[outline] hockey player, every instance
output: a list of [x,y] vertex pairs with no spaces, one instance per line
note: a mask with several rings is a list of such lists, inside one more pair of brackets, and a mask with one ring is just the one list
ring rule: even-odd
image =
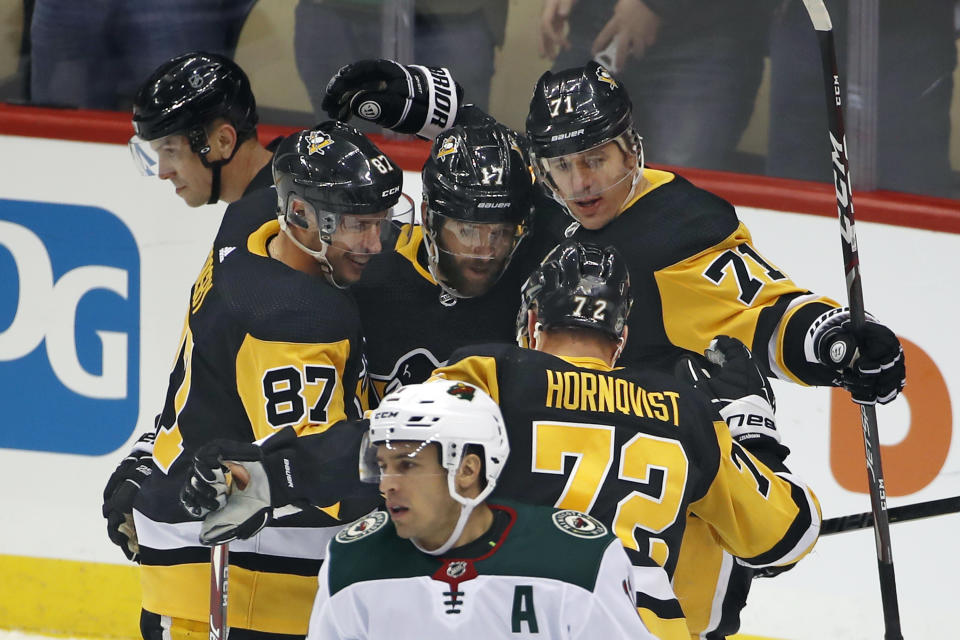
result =
[[[797,286],[754,247],[749,231],[728,202],[695,186],[677,174],[646,168],[639,134],[632,129],[631,102],[624,88],[601,66],[591,61],[586,66],[540,76],[532,100],[526,130],[539,179],[577,222],[567,230],[577,239],[617,247],[628,262],[636,299],[645,301],[629,319],[633,337],[626,346],[620,363],[657,367],[668,372],[688,353],[703,353],[716,333],[733,336],[750,347],[763,374],[806,385],[844,386],[859,403],[891,402],[905,383],[904,357],[898,338],[889,328],[870,319],[858,335],[852,335],[848,311],[830,299]],[[409,101],[432,102],[430,86],[396,82],[398,63],[384,60],[348,64],[329,85],[325,108],[342,119],[351,114],[395,128],[416,128],[416,115],[402,107]],[[750,581],[730,555],[710,564],[716,580],[712,587],[703,570],[685,584],[699,584],[697,594],[682,595],[684,605],[706,614],[689,617],[692,633],[718,638],[739,628],[739,615]],[[858,346],[837,364],[828,355],[833,344],[852,341]],[[687,536],[701,536],[705,549],[710,547],[712,533],[691,531]],[[372,101],[381,109],[358,108]],[[728,587],[722,576],[732,575]],[[707,626],[696,629],[697,619]]]
[[232,203],[254,189],[272,185],[269,166],[273,151],[261,145],[257,137],[258,114],[248,78],[241,68],[228,58],[213,53],[191,52],[162,63],[144,82],[138,90],[133,105],[133,124],[135,133],[129,144],[135,163],[144,175],[156,175],[163,180],[170,180],[179,195],[190,208],[222,201]]
[[559,510],[488,500],[511,453],[499,408],[484,391],[467,384],[435,381],[407,386],[388,395],[370,418],[368,443],[361,461],[361,475],[378,484],[386,502],[386,511],[377,511],[343,529],[329,544],[328,557],[322,568],[308,635],[310,640],[440,638],[654,638],[632,606],[632,590],[670,592],[664,573],[654,565],[643,583],[636,582],[620,542],[596,518],[571,510]]
[[420,225],[415,226],[409,236],[403,236],[394,253],[379,258],[352,290],[359,307],[365,332],[367,361],[372,384],[379,398],[402,385],[423,382],[434,368],[445,361],[454,349],[471,343],[512,340],[520,285],[539,260],[561,239],[562,225],[556,225],[557,216],[535,217],[531,210],[535,195],[528,157],[513,132],[484,115],[476,120],[445,131],[437,138],[422,171],[423,195]]
[[[400,195],[402,172],[359,132],[346,125],[330,122],[283,139],[272,165],[276,190],[261,190],[250,196],[250,206],[236,213],[250,217],[222,227],[209,260],[193,288],[181,348],[171,376],[153,450],[154,473],[147,477],[133,507],[139,544],[143,606],[140,628],[145,639],[182,638],[192,633],[207,633],[209,550],[197,542],[201,524],[188,518],[178,499],[196,450],[216,438],[249,443],[279,432],[301,436],[325,432],[333,435],[360,415],[363,371],[360,323],[354,303],[342,289],[358,279],[373,256],[392,240],[384,237]],[[377,495],[329,495],[319,509],[274,511],[274,522],[230,555],[230,614],[231,638],[256,638],[260,634],[304,636],[325,542],[343,525],[374,507]],[[276,216],[249,234],[237,232],[258,222],[265,208]]]
[[[645,301],[629,320],[634,336],[623,353],[623,363],[655,363],[668,372],[685,352],[702,353],[717,332],[738,338],[759,355],[760,369],[767,375],[807,385],[845,386],[859,403],[891,402],[903,387],[905,372],[902,348],[891,330],[871,319],[858,335],[852,337],[848,312],[829,299],[797,286],[753,247],[751,236],[728,202],[693,185],[677,174],[646,168],[639,134],[632,128],[632,104],[624,88],[600,65],[591,61],[583,67],[541,75],[533,94],[526,129],[539,180],[576,221],[567,231],[578,239],[617,247],[628,261],[636,299]],[[347,119],[351,114],[394,129],[432,136],[432,130],[423,124],[440,95],[431,84],[405,82],[412,72],[392,60],[364,60],[345,66],[329,84],[323,106],[334,118]],[[858,348],[838,365],[828,357],[829,347],[843,338],[853,338]]]
[[[555,249],[525,283],[518,331],[531,348],[503,345],[471,347],[454,352],[449,365],[436,370],[436,377],[470,383],[489,393],[502,409],[514,453],[501,474],[497,494],[524,501],[589,512],[617,533],[631,557],[651,555],[673,576],[689,511],[712,528],[720,545],[749,566],[791,565],[810,550],[818,537],[820,514],[815,497],[781,463],[786,453],[775,430],[768,386],[740,342],[723,337],[715,351],[729,359],[728,368],[714,368],[714,384],[723,379],[725,396],[734,400],[720,412],[734,425],[730,429],[701,395],[672,376],[636,366],[612,369],[630,336],[627,325],[633,298],[626,262],[616,250],[569,240]],[[687,637],[680,611],[638,592],[638,602],[652,630],[667,638]],[[754,455],[734,441],[749,438]],[[565,462],[567,456],[579,459],[572,469]]]
[[[203,52],[191,52],[164,62],[143,83],[135,96],[133,122],[136,133],[129,144],[135,163],[143,173],[171,181],[180,197],[191,207],[223,201],[228,203],[219,234],[236,236],[232,243],[244,243],[243,237],[275,217],[273,207],[248,202],[246,197],[260,190],[274,188],[270,160],[280,137],[264,148],[257,139],[258,114],[248,78],[241,68],[227,57]],[[137,561],[139,553],[132,515],[132,505],[140,486],[153,469],[151,459],[155,433],[151,431],[141,436],[110,478],[104,492],[103,514],[110,540],[119,546],[129,560]]]

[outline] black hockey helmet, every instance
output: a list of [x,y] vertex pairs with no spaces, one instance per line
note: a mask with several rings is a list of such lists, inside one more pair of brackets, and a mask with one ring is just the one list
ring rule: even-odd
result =
[[531,215],[534,189],[529,158],[513,131],[503,125],[491,120],[482,124],[461,125],[445,131],[437,137],[422,171],[423,197],[429,209],[452,218],[474,222],[508,222],[526,225]]
[[272,169],[278,197],[279,214],[285,215],[287,221],[308,229],[309,223],[299,214],[289,210],[290,198],[297,196],[325,215],[318,220],[321,235],[333,233],[340,215],[366,214],[389,210],[397,204],[401,196],[403,173],[374,143],[352,126],[334,121],[326,121],[309,130],[304,130],[286,137],[278,146],[273,159]]
[[539,78],[532,98],[526,123],[526,133],[530,141],[532,154],[537,158],[551,158],[587,150],[618,137],[632,128],[632,103],[624,87],[601,65],[591,60],[585,66],[568,69],[555,73],[547,71]]
[[602,247],[596,244],[579,242],[571,239],[563,242],[552,250],[537,269],[529,277],[521,289],[522,302],[517,322],[518,340],[526,336],[527,311],[535,304],[538,323],[545,329],[563,327],[596,329],[615,339],[619,339],[626,324],[632,304],[629,274],[624,260],[613,246]]
[[137,135],[144,140],[151,140],[178,133],[187,135],[195,153],[199,153],[206,144],[205,127],[216,118],[223,117],[234,126],[241,141],[253,135],[258,119],[255,100],[248,77],[235,62],[221,55],[203,52],[192,52],[174,58],[160,65],[140,87],[134,99],[133,112],[133,125]]
[[[212,204],[218,201],[220,196],[222,167],[230,162],[239,149],[242,142],[255,136],[258,119],[255,100],[247,76],[235,62],[221,55],[203,52],[191,52],[169,60],[156,69],[140,87],[135,97],[133,107],[133,126],[136,134],[128,143],[135,164],[143,175],[153,175],[157,161],[148,142],[174,134],[186,135],[190,149],[212,173],[211,191],[207,203]],[[237,139],[229,156],[218,160],[208,160],[207,155],[211,149],[207,135],[207,127],[218,118],[224,118],[236,129]]]
[[[485,121],[455,126],[437,137],[422,171],[423,198],[426,208],[423,218],[424,236],[433,276],[448,293],[457,297],[470,297],[481,293],[464,291],[457,283],[449,260],[451,255],[502,260],[502,264],[489,285],[493,284],[502,274],[517,247],[529,230],[533,213],[534,181],[528,155],[514,131],[490,119]],[[458,239],[463,241],[462,247],[456,250],[444,245],[440,235],[446,225],[456,225]],[[491,231],[495,225],[497,247],[491,248]]]

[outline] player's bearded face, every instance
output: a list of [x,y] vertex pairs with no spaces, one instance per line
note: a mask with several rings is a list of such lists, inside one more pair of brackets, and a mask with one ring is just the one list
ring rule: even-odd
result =
[[472,223],[446,218],[442,223],[438,239],[438,270],[446,284],[467,298],[485,294],[500,277],[516,244],[516,225],[505,223]]
[[377,452],[377,462],[380,469],[380,491],[384,495],[386,507],[399,537],[415,540],[426,549],[435,549],[444,543],[453,531],[460,513],[460,505],[450,496],[447,483],[446,472],[440,465],[437,445],[418,442],[392,442],[379,445]]
[[633,188],[633,179],[637,165],[637,158],[631,154],[625,153],[617,142],[610,141],[585,151],[542,160],[541,170],[546,176],[548,185],[564,202],[572,215],[585,228],[593,230],[602,228],[616,217],[626,202]]
[[150,141],[150,146],[157,155],[157,174],[160,179],[171,181],[178,195],[191,207],[197,207],[207,203],[212,189],[212,171],[205,167],[197,154],[192,151],[186,136],[176,134]]

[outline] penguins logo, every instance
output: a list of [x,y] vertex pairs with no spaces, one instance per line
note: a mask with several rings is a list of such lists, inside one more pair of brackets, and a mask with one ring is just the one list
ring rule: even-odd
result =
[[320,153],[321,155],[325,153],[324,148],[334,143],[333,140],[328,134],[318,131],[312,131],[307,135],[306,140],[308,144],[308,153],[311,154]]
[[437,153],[437,159],[441,158],[445,156],[456,152],[457,148],[454,137],[450,136],[443,140]]
[[470,401],[474,400],[475,388],[463,383],[456,383],[448,389],[447,393],[463,400]]
[[610,74],[607,69],[600,65],[598,65],[596,69],[596,74],[599,81],[604,82],[610,85],[611,89],[615,88],[618,86],[616,81]]

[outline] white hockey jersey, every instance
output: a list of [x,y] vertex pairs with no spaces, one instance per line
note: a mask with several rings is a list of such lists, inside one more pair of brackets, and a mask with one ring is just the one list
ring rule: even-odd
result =
[[[310,621],[308,640],[415,639],[455,637],[459,640],[508,638],[569,639],[593,638],[638,640],[655,638],[642,622],[634,605],[633,594],[646,586],[633,584],[637,575],[619,542],[600,521],[575,511],[504,503],[490,505],[499,521],[507,525],[472,558],[450,555],[478,547],[470,544],[438,558],[418,551],[409,540],[399,538],[386,512],[376,512],[344,528],[329,545],[327,559],[319,574],[319,587]],[[642,574],[660,594],[668,581],[663,570],[651,563],[651,572]]]

